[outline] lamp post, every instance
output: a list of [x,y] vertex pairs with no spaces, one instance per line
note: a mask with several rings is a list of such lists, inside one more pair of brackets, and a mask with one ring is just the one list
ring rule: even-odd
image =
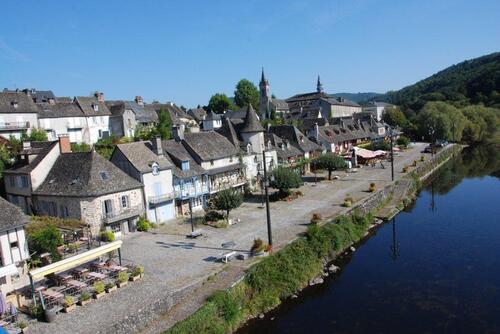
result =
[[272,238],[271,219],[270,214],[269,199],[269,195],[268,191],[269,181],[267,174],[266,158],[265,151],[265,149],[262,154],[263,154],[263,161],[264,183],[265,194],[266,204],[266,217],[267,221],[268,237],[269,250],[270,254],[272,252],[273,244]]
[[394,147],[393,138],[394,134],[392,128],[390,128],[390,133],[389,131],[390,139],[390,148],[391,152],[390,156],[391,162],[391,180],[394,181],[394,154],[393,145]]
[[431,156],[434,156],[434,139],[435,129],[433,125],[432,125],[430,126],[429,127],[429,134],[431,141],[430,145],[431,149]]
[[258,179],[260,183],[261,193],[261,208],[264,208],[264,179],[262,174],[261,173],[261,164],[259,163],[258,162],[257,167],[258,172],[257,175]]
[[189,200],[189,207],[190,215],[190,219],[191,229],[193,233],[194,231],[193,214],[192,205],[192,197],[190,197]]

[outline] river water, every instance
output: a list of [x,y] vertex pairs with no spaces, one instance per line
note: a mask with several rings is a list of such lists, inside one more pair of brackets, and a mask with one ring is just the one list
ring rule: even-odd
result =
[[356,252],[336,261],[342,268],[341,272],[326,279],[324,284],[307,288],[297,298],[286,301],[263,319],[253,319],[238,334],[296,333],[500,333],[500,147],[468,148],[443,167],[421,191],[415,203],[376,231],[374,235],[358,246]]

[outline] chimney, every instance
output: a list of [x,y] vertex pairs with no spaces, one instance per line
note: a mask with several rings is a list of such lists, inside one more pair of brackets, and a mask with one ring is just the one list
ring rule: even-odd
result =
[[48,99],[48,103],[51,105],[54,105],[55,103],[55,99],[51,97]]
[[163,155],[163,151],[162,147],[161,138],[160,136],[156,136],[156,137],[152,139],[152,143],[153,151],[157,156],[161,156]]
[[100,102],[104,102],[104,94],[101,92],[96,91],[94,94],[94,95],[97,99]]
[[66,153],[71,153],[71,146],[69,138],[69,135],[65,134],[61,134],[63,135],[59,135],[59,144],[60,152],[61,154]]
[[143,98],[140,96],[135,96],[135,101],[138,105],[142,106],[144,105]]
[[180,141],[184,140],[184,125],[180,124],[177,124],[173,126],[173,132],[172,130],[173,137],[176,141]]

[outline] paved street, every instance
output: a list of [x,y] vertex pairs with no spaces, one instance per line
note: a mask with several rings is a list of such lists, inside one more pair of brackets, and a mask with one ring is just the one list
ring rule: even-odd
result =
[[[236,242],[235,250],[245,252],[249,250],[255,237],[268,241],[265,217],[265,209],[260,208],[260,201],[244,203],[241,207],[231,213],[231,219],[239,218],[241,222],[226,229],[218,229],[206,226],[200,226],[204,232],[203,236],[195,240],[189,240],[184,236],[191,230],[188,221],[168,224],[146,233],[135,233],[126,238],[123,247],[123,256],[125,263],[132,262],[144,265],[146,275],[141,281],[132,283],[116,293],[82,308],[78,307],[74,313],[60,315],[54,324],[39,323],[30,327],[31,333],[66,333],[69,327],[73,333],[87,333],[106,332],[106,326],[118,323],[124,318],[156,300],[173,296],[175,292],[183,288],[206,280],[208,276],[221,271],[225,265],[213,260],[226,250],[221,248],[222,243],[230,241]],[[294,202],[271,202],[271,213],[275,248],[279,248],[306,230],[309,221],[313,213],[319,213],[324,217],[330,217],[345,210],[341,205],[346,195],[358,200],[369,195],[366,191],[372,181],[380,188],[390,182],[390,164],[385,162],[385,170],[381,166],[361,168],[357,173],[332,173],[339,176],[338,180],[314,183],[314,175],[308,175],[306,184],[300,189],[305,195]],[[410,150],[397,154],[395,161],[395,176],[400,179],[402,167],[419,159],[425,144],[416,142]],[[242,261],[236,260],[231,266],[247,266]],[[427,160],[430,154],[425,154]]]

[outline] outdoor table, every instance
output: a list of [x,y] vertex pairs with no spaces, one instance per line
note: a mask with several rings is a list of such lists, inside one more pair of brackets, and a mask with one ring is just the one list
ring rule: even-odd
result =
[[55,291],[51,289],[47,289],[47,290],[42,291],[42,295],[49,299],[54,300],[54,301],[60,299],[64,298],[64,296],[62,293]]
[[109,270],[119,272],[123,271],[127,271],[128,268],[126,267],[121,266],[117,265],[109,265],[108,268]]
[[57,274],[56,276],[57,280],[61,283],[59,284],[64,283],[69,280],[72,279],[72,275],[70,275],[66,273],[64,274]]
[[92,267],[96,269],[95,270],[101,271],[105,269],[106,269],[107,265],[106,267],[106,262],[102,261],[104,262],[96,262],[92,264]]
[[78,267],[74,269],[74,271],[77,275],[81,277],[85,275],[89,270],[89,269],[82,267]]
[[86,283],[76,280],[73,279],[66,282],[66,284],[70,287],[74,289],[79,290],[84,288],[88,285]]
[[90,272],[85,276],[89,277],[94,280],[102,280],[106,278],[106,275],[102,274],[103,273],[94,272]]
[[48,288],[45,286],[40,286],[36,288],[35,287],[35,292],[38,293],[40,291],[46,290]]

